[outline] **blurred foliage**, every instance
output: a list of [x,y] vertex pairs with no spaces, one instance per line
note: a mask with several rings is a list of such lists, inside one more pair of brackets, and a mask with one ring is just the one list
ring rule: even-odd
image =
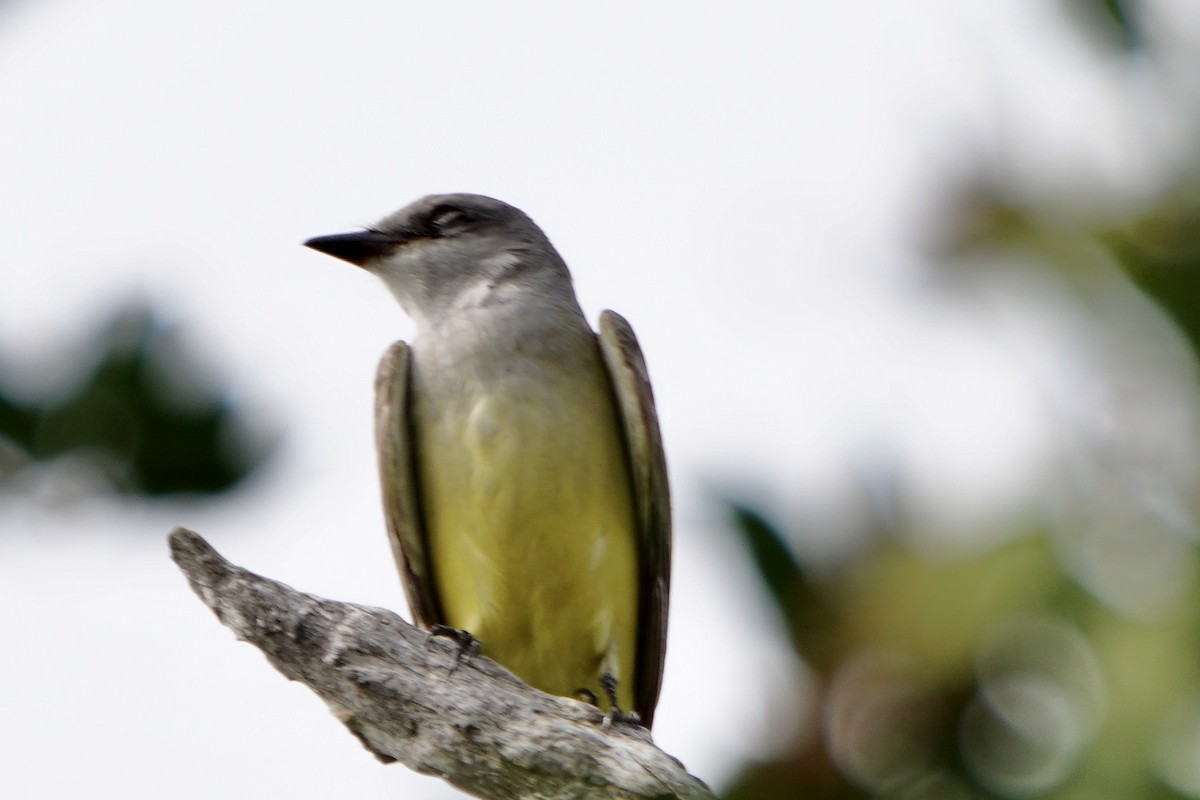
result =
[[[793,752],[746,768],[722,793],[727,800],[790,798],[1087,798],[1200,798],[1200,269],[1200,185],[1199,181],[1178,186],[1141,213],[1098,230],[1076,228],[1043,209],[1023,208],[977,186],[959,206],[969,210],[942,256],[956,286],[976,281],[993,289],[997,273],[1041,274],[1064,319],[1074,316],[1082,360],[1099,372],[1087,388],[1104,398],[1105,426],[1057,429],[1062,467],[1042,487],[1042,513],[1018,518],[997,545],[966,554],[922,548],[919,514],[892,514],[881,524],[869,502],[847,518],[862,518],[854,555],[833,568],[808,568],[781,527],[746,506],[730,505],[732,522],[785,624],[788,641],[811,681],[806,717],[795,721]],[[903,488],[902,474],[888,481]]]
[[974,194],[973,212],[947,256],[957,270],[956,280],[991,280],[997,270],[1044,270],[1059,276],[1051,285],[1066,297],[1062,313],[1080,315],[1090,326],[1083,342],[1103,357],[1090,360],[1113,397],[1108,433],[1060,431],[1064,468],[1044,485],[1046,513],[1020,519],[997,545],[966,555],[913,546],[921,539],[920,518],[906,513],[880,524],[867,513],[855,540],[865,543],[844,564],[822,570],[808,568],[780,527],[745,506],[731,506],[732,521],[785,625],[788,640],[811,680],[806,717],[795,721],[793,752],[746,768],[722,793],[727,800],[786,798],[1148,798],[1200,798],[1200,503],[1200,385],[1200,187],[1181,187],[1143,214],[1097,232],[1073,229],[1033,211]]
[[[874,534],[867,549],[847,565],[815,582],[803,581],[799,570],[791,571],[793,586],[764,580],[785,615],[796,654],[815,678],[808,717],[797,721],[795,751],[772,761],[751,765],[722,793],[729,800],[769,800],[773,798],[981,798],[1006,797],[1099,798],[1188,798],[1162,779],[1162,772],[1183,771],[1178,781],[1196,780],[1200,767],[1193,745],[1200,733],[1200,703],[1194,696],[1200,683],[1200,588],[1193,582],[1153,625],[1119,614],[1083,589],[1063,566],[1051,535],[1033,531],[973,558],[930,558],[892,538]],[[734,509],[737,530],[753,552],[768,535],[781,551],[787,547],[780,531],[744,509]],[[1175,713],[1189,697],[1192,706],[1186,719]]]
[[1151,298],[1174,318],[1194,349],[1200,352],[1200,185],[1186,187],[1172,194],[1149,213],[1102,233],[1102,240],[1120,260],[1132,280]]
[[[784,528],[743,505],[730,506],[731,520],[784,624],[787,639],[805,674],[805,709],[780,754],[747,767],[722,790],[725,800],[892,798],[916,799],[1051,798],[1059,800],[1200,798],[1200,349],[1200,157],[1198,152],[1157,199],[1096,230],[1078,222],[1087,212],[1020,202],[1004,180],[979,182],[953,206],[960,216],[938,255],[943,283],[986,297],[980,308],[1037,298],[1035,312],[1007,316],[1023,325],[1056,313],[1055,323],[1035,330],[1065,332],[1073,359],[1044,361],[1076,370],[1046,392],[1057,410],[1056,455],[1029,513],[1016,514],[1004,535],[961,530],[962,540],[993,544],[959,549],[923,547],[921,515],[910,512],[879,526],[862,508],[849,511],[846,519],[863,518],[854,552],[836,565],[807,564]],[[1130,4],[1114,0],[1074,0],[1092,31],[1116,32],[1126,53],[1141,47]],[[1080,209],[1095,208],[1094,197],[1078,197]]]
[[95,338],[95,354],[88,364],[75,365],[76,379],[65,390],[33,399],[19,398],[8,388],[13,379],[0,373],[0,485],[15,482],[26,468],[39,463],[82,463],[91,474],[102,476],[103,484],[115,491],[134,496],[200,495],[224,492],[240,482],[267,457],[273,446],[271,437],[250,435],[249,427],[231,401],[215,388],[204,385],[198,364],[182,346],[176,330],[157,321],[151,310],[139,306],[118,310]]
[[1084,26],[1099,35],[1106,43],[1111,42],[1117,44],[1120,49],[1128,52],[1133,51],[1141,46],[1134,15],[1129,3],[1124,0],[1069,0],[1071,7]]

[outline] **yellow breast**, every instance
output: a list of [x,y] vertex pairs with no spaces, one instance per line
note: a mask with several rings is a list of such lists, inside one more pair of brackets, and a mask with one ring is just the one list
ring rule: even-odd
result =
[[582,369],[552,370],[453,387],[453,396],[446,396],[435,386],[417,386],[415,423],[421,497],[437,590],[449,624],[478,636],[484,652],[542,690],[566,696],[586,688],[601,696],[598,679],[606,671],[617,678],[620,704],[631,708],[638,586],[634,515],[623,442],[606,376],[597,358]]

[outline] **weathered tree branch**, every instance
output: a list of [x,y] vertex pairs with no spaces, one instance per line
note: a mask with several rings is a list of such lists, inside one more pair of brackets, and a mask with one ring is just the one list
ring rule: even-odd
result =
[[512,798],[555,800],[562,798],[714,798],[702,782],[687,773],[679,762],[656,747],[644,727],[619,722],[604,727],[602,712],[586,704],[533,690],[495,662],[480,655],[461,658],[457,644],[415,628],[390,611],[317,598],[230,564],[196,533],[180,528],[170,535],[171,554],[199,596],[238,637],[259,647],[281,673],[314,689],[363,744],[383,762],[399,761],[422,773],[438,775],[464,791],[489,800]]

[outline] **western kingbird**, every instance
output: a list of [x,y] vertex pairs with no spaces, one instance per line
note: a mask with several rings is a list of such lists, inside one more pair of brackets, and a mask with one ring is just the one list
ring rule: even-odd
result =
[[638,343],[628,323],[613,311],[602,312],[598,336],[588,325],[575,296],[567,266],[540,228],[523,211],[492,198],[469,194],[426,196],[363,231],[313,238],[304,244],[364,268],[382,279],[418,328],[411,346],[399,341],[383,356],[376,383],[376,431],[388,532],[415,621],[426,627],[443,625],[473,633],[485,653],[537,688],[557,695],[605,698],[615,680],[617,703],[651,725],[659,693],[665,652],[671,545],[669,496],[664,456],[651,388]]

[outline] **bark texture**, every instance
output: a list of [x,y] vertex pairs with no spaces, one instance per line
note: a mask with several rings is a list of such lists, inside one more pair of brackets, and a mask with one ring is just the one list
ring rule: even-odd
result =
[[603,713],[590,705],[534,690],[486,656],[464,654],[455,641],[414,628],[390,611],[329,600],[306,594],[231,564],[196,533],[180,528],[170,534],[171,554],[198,595],[239,638],[258,647],[284,676],[304,683],[324,699],[334,713],[376,757],[385,762],[399,761],[421,773],[437,775],[464,791],[487,800],[593,798],[714,799],[714,795],[676,760],[656,747],[646,729],[625,722],[603,725]]

